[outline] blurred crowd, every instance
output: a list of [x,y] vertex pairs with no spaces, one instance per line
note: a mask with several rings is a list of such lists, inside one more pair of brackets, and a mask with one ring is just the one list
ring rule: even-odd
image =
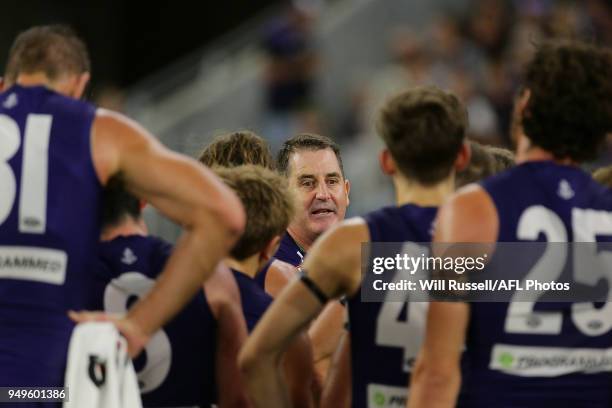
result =
[[[351,91],[352,100],[346,102],[350,108],[345,118],[339,118],[329,127],[337,132],[334,136],[337,140],[345,142],[371,132],[374,123],[373,116],[386,97],[404,88],[421,84],[434,84],[453,91],[463,99],[470,109],[470,137],[485,143],[504,146],[511,146],[507,130],[510,122],[512,99],[521,75],[520,69],[530,57],[536,44],[547,38],[580,38],[603,44],[612,43],[612,2],[604,0],[569,1],[551,0],[473,0],[463,15],[441,14],[431,22],[425,30],[416,31],[406,26],[389,27],[389,63]],[[286,13],[268,24],[264,31],[263,45],[268,57],[265,72],[266,104],[269,115],[293,121],[298,130],[316,130],[321,122],[311,118],[317,109],[314,96],[318,61],[315,45],[312,36],[313,23],[317,13],[305,5],[311,2],[295,2]]]
[[470,118],[469,136],[484,143],[505,146],[511,146],[507,131],[510,123],[512,100],[520,79],[521,69],[530,58],[536,44],[547,38],[579,38],[608,43],[612,35],[610,13],[603,1],[598,0],[581,2],[571,1],[531,0],[474,0],[467,16],[439,15],[424,32],[414,32],[408,27],[396,27],[390,30],[390,54],[392,61],[356,92],[352,125],[346,128],[346,137],[370,131],[373,113],[389,94],[406,87],[422,84],[434,84],[453,91],[467,104]]
[[[577,38],[600,44],[612,45],[612,0],[465,0],[466,7],[455,7],[445,12],[441,1],[436,16],[419,29],[406,25],[389,26],[387,32],[388,60],[347,90],[341,114],[330,115],[321,104],[321,74],[326,62],[317,46],[317,25],[325,11],[324,0],[292,0],[284,10],[262,26],[260,39],[251,38],[247,41],[259,41],[265,57],[262,74],[262,127],[252,129],[266,137],[274,152],[288,138],[300,132],[318,133],[332,138],[342,145],[348,175],[353,183],[352,196],[360,198],[349,208],[352,216],[393,201],[388,179],[382,175],[372,151],[383,145],[376,135],[376,113],[387,98],[405,88],[417,85],[433,84],[452,91],[462,99],[468,108],[470,125],[469,137],[485,144],[512,148],[508,132],[512,114],[512,102],[521,78],[521,69],[530,58],[536,44],[547,38]],[[124,95],[115,86],[104,86],[94,92],[94,96],[100,106],[123,111]],[[612,138],[607,149],[596,162],[588,164],[589,169],[612,163]],[[346,67],[348,75],[361,67]],[[213,129],[203,129],[202,134],[212,134]]]
[[[536,44],[547,38],[577,38],[601,44],[612,44],[612,2],[605,0],[568,1],[556,0],[473,0],[463,13],[441,13],[422,30],[415,30],[407,26],[388,27],[389,62],[352,88],[344,117],[328,118],[316,104],[317,71],[320,66],[312,30],[317,15],[311,7],[303,7],[310,2],[295,2],[288,12],[270,23],[264,31],[263,45],[268,57],[265,72],[265,87],[267,119],[263,134],[269,138],[273,147],[289,135],[302,131],[326,134],[342,144],[348,159],[347,169],[359,198],[368,196],[351,211],[358,213],[390,201],[390,189],[369,152],[381,145],[375,136],[376,113],[388,97],[407,87],[423,84],[433,84],[451,90],[461,98],[468,108],[470,123],[469,138],[491,145],[512,147],[508,130],[510,125],[512,101],[520,81],[521,69],[530,58]],[[593,166],[612,162],[612,140],[607,151]]]

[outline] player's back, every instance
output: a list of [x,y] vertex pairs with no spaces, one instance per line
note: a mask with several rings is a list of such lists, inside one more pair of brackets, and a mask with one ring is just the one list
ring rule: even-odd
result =
[[[532,303],[471,303],[470,322],[467,334],[467,348],[464,359],[463,387],[459,405],[468,407],[511,406],[541,407],[548,406],[610,406],[612,402],[612,364],[609,359],[612,352],[612,314],[608,305],[596,308],[593,304],[553,303],[538,302]],[[549,242],[591,242],[612,237],[612,193],[595,183],[588,174],[573,166],[562,166],[550,161],[526,163],[482,183],[494,203],[499,217],[499,242],[535,241],[542,238]],[[506,279],[532,279],[535,268],[528,271],[511,271],[517,274]],[[572,269],[561,267],[557,274],[570,273]],[[548,278],[555,271],[548,270]]]
[[73,327],[67,316],[68,309],[78,310],[84,308],[92,275],[88,265],[94,255],[99,234],[99,207],[101,188],[92,163],[90,137],[95,110],[92,105],[60,95],[42,86],[24,87],[16,85],[0,94],[0,244],[0,385],[46,386],[62,386],[69,338]]
[[[216,401],[215,372],[216,322],[204,292],[200,291],[186,308],[154,335],[142,354],[135,359],[134,363],[138,376],[144,407],[208,406]],[[152,288],[156,278],[161,272],[172,250],[171,246],[162,240],[148,236],[131,235],[118,237],[110,241],[100,244],[100,261],[96,269],[95,300],[91,306],[96,309],[103,308],[110,313],[123,313],[137,300]]]
[[[348,302],[351,342],[353,407],[380,407],[405,406],[409,372],[418,352],[424,332],[427,304],[422,302],[362,302],[358,291]],[[421,207],[408,204],[400,207],[387,207],[368,214],[364,218],[368,226],[371,242],[398,242],[398,252],[404,242],[431,242],[431,228],[437,209],[433,207]]]

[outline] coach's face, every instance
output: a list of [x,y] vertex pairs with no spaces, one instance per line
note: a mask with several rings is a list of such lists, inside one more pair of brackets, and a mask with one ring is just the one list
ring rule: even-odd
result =
[[300,237],[304,237],[309,240],[313,240],[335,223],[343,219],[349,202],[349,194],[350,184],[343,176],[337,159],[332,149],[328,148],[319,150],[298,150],[290,155],[288,166],[290,184],[296,193],[301,205],[289,228],[291,232]]

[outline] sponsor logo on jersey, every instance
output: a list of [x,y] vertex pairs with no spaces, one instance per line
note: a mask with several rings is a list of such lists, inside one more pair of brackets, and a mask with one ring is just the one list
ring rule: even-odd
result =
[[68,255],[64,251],[52,249],[35,247],[0,246],[0,278],[7,278],[23,280],[28,280],[59,285],[63,284],[65,279]]
[[368,402],[368,408],[378,408],[405,407],[407,400],[407,388],[403,387],[391,386],[379,384],[368,384],[367,388]]
[[489,365],[490,369],[504,372],[508,374],[525,377],[553,377],[575,373],[593,373],[607,371],[612,371],[612,348],[605,349],[589,348],[566,348],[535,346],[520,346],[497,344],[493,348]]

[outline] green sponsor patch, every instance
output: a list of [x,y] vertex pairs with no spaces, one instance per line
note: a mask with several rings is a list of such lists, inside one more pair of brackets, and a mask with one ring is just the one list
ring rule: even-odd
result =
[[386,401],[384,394],[381,392],[376,392],[374,395],[373,400],[374,398],[374,402],[376,405],[383,406],[385,403],[385,399]]
[[505,352],[500,355],[498,359],[502,367],[507,368],[511,368],[513,364],[514,360],[514,356],[512,354]]

